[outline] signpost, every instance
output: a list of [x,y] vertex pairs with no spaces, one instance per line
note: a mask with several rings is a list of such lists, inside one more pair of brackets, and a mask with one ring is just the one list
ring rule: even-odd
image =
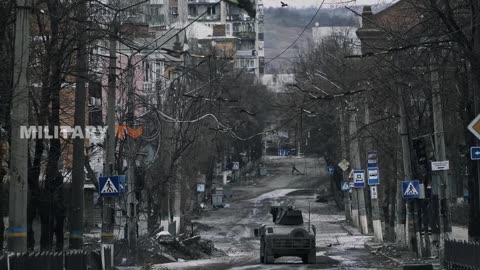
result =
[[115,197],[119,196],[119,189],[120,191],[119,182],[119,176],[105,176],[103,177],[99,177],[100,193],[99,195],[102,197]]
[[239,170],[239,162],[231,162],[233,163],[232,170]]
[[480,160],[480,147],[476,146],[475,147],[471,147],[470,150],[470,154],[471,160]]
[[468,130],[475,136],[480,140],[480,113],[468,126]]
[[411,180],[409,181],[403,181],[402,184],[402,190],[403,198],[406,199],[414,199],[419,198],[420,194],[420,185],[419,180]]
[[329,166],[328,169],[328,173],[330,176],[334,174],[334,168],[331,166]]
[[354,187],[357,188],[361,188],[365,187],[365,170],[354,170],[353,173]]
[[378,197],[377,186],[373,185],[374,186],[370,186],[370,189],[371,199],[378,199]]
[[449,162],[448,160],[446,161],[432,161],[431,163],[431,167],[432,171],[440,171],[449,170]]
[[341,186],[341,190],[344,191],[349,191],[350,189],[350,187],[349,182],[345,181],[342,181]]
[[126,183],[126,179],[125,175],[121,175],[117,177],[119,177],[119,191],[121,192],[125,192]]
[[370,167],[367,169],[368,173],[368,185],[372,186],[373,185],[379,185],[379,168],[377,167]]
[[343,171],[346,171],[348,168],[350,164],[347,160],[343,159],[338,165]]
[[205,184],[203,183],[197,183],[197,192],[205,192]]
[[368,168],[373,167],[378,167],[377,162],[377,151],[371,150],[369,150],[367,156],[367,166]]

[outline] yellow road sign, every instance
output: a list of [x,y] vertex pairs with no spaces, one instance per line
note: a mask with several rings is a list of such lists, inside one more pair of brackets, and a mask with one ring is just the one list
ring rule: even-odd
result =
[[480,140],[480,113],[468,126],[468,130]]

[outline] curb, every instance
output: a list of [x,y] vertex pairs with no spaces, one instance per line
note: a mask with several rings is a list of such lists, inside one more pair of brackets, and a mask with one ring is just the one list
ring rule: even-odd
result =
[[363,235],[360,231],[355,228],[348,225],[344,223],[340,223],[340,226],[350,235]]

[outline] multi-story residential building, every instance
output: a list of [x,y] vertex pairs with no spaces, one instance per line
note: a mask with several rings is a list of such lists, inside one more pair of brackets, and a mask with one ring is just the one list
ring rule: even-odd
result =
[[225,37],[236,37],[235,67],[239,69],[244,69],[249,73],[260,75],[264,68],[260,68],[260,64],[263,60],[264,53],[263,46],[263,5],[262,0],[256,0],[253,4],[256,8],[256,18],[251,17],[246,10],[240,8],[237,0],[232,0],[222,1],[219,5],[217,0],[188,0],[188,17],[189,21],[197,20],[194,24],[200,24],[207,27],[192,26],[193,31],[190,31],[189,37],[204,39],[209,36],[214,36],[213,31],[214,27],[221,25],[225,28]]

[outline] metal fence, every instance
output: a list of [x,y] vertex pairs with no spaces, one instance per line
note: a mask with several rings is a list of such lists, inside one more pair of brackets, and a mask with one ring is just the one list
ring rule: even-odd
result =
[[93,253],[81,250],[68,250],[70,251],[58,252],[51,251],[49,252],[31,252],[0,255],[0,269],[19,270],[33,269],[40,270],[90,270],[101,269],[101,261],[98,262],[99,256],[94,256]]
[[445,255],[444,260],[446,269],[465,270],[480,270],[480,242],[473,242],[450,240],[445,240]]

